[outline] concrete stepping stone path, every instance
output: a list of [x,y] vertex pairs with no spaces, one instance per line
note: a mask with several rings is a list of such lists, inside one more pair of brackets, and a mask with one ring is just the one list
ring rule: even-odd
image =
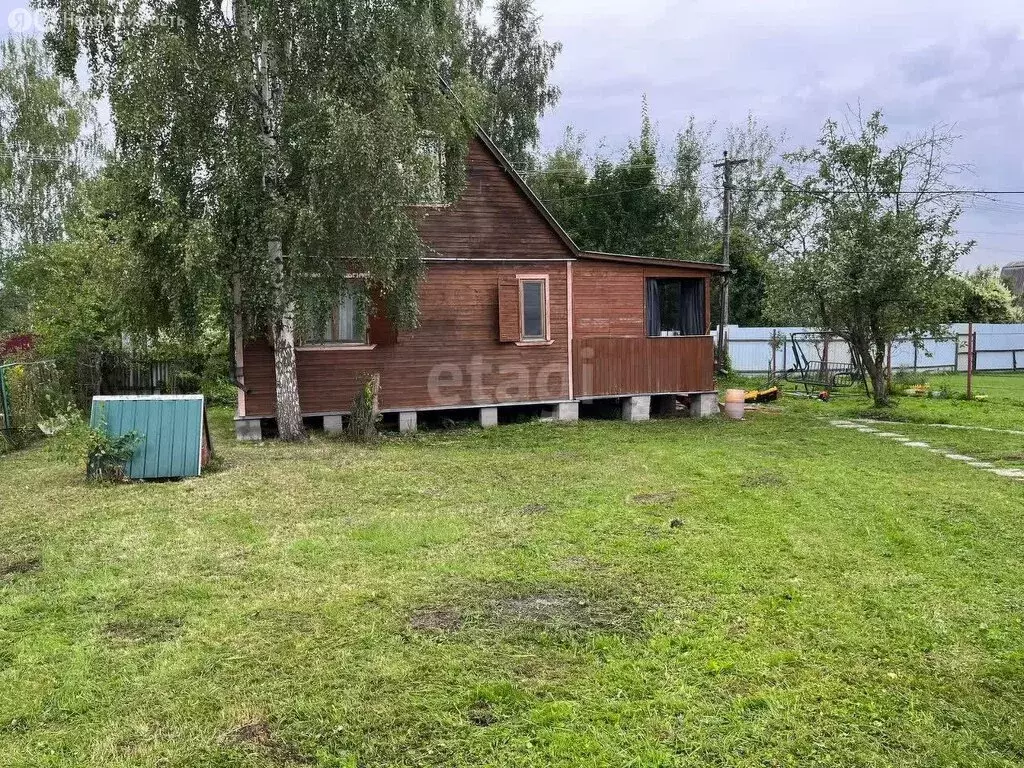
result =
[[[865,423],[894,425],[898,422],[882,422],[870,420],[860,420],[856,422],[848,420],[830,420],[830,424],[835,427],[845,429],[855,429],[861,433],[870,434],[880,438],[893,440],[902,444],[907,447],[927,450],[950,460],[965,463],[970,466],[1005,478],[1024,481],[1024,469],[1012,468],[998,468],[993,463],[983,461],[967,455],[950,452],[943,449],[932,447],[929,443],[913,439],[896,432],[886,432],[865,426]],[[998,431],[1016,434],[1024,434],[1009,430],[997,430],[986,428],[977,428],[986,431]],[[953,425],[921,425],[925,426],[938,426],[952,428],[960,428]],[[967,430],[971,427],[962,427]]]

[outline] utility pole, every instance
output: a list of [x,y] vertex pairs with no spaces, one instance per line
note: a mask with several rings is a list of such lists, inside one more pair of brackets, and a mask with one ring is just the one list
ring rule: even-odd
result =
[[713,165],[717,168],[723,168],[723,265],[726,269],[723,276],[721,304],[722,312],[718,333],[716,358],[719,368],[724,368],[728,341],[727,327],[730,315],[730,271],[731,194],[733,189],[732,184],[732,168],[748,163],[748,159],[729,159],[728,151],[724,151],[722,161]]

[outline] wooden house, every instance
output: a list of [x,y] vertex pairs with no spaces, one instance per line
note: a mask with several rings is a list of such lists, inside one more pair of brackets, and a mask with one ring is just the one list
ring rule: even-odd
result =
[[[383,413],[399,413],[402,431],[415,431],[418,412],[448,409],[478,409],[482,425],[496,424],[501,406],[544,405],[560,420],[576,420],[580,402],[608,398],[621,400],[624,419],[646,420],[652,408],[674,406],[677,395],[689,396],[693,415],[717,414],[712,339],[709,335],[711,278],[723,268],[712,264],[581,251],[486,135],[479,131],[468,149],[466,188],[457,204],[431,208],[422,218],[420,233],[431,252],[419,293],[420,323],[415,330],[396,332],[383,317],[358,318],[357,302],[343,296],[320,340],[301,344],[297,351],[300,402],[305,417],[322,417],[327,431],[339,430],[366,373],[380,374],[380,408]],[[239,439],[260,439],[262,422],[275,414],[275,379],[272,349],[264,338],[236,345],[236,366],[244,374],[236,421]]]

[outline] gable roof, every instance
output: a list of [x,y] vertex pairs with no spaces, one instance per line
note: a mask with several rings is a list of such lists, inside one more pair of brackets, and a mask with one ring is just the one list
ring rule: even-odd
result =
[[472,123],[476,136],[546,222],[549,227],[577,258],[670,267],[683,267],[714,272],[724,272],[728,269],[723,265],[710,262],[698,262],[656,257],[645,257],[617,254],[610,254],[580,249],[543,203],[510,161],[487,134],[479,124]]

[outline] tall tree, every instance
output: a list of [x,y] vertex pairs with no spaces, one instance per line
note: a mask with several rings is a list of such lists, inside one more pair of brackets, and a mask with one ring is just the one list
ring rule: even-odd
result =
[[538,167],[523,173],[531,187],[577,244],[584,245],[589,237],[587,230],[587,217],[590,201],[589,195],[590,173],[584,156],[585,136],[569,125],[561,142],[553,151],[542,157]]
[[[444,196],[458,195],[468,130],[459,99],[451,97],[438,73],[464,103],[476,103],[471,79],[454,62],[465,61],[463,30],[454,0],[407,0],[383,5],[373,0],[233,0],[227,3],[178,0],[44,0],[58,19],[84,18],[104,23],[56,25],[47,38],[70,75],[79,50],[86,52],[96,84],[110,100],[121,167],[138,182],[138,210],[157,213],[168,236],[156,239],[151,254],[167,274],[190,268],[189,258],[204,259],[226,295],[235,280],[242,285],[249,325],[264,329],[274,349],[279,433],[284,440],[304,438],[296,366],[296,318],[299,297],[336,295],[341,286],[358,274],[366,297],[379,296],[396,324],[414,324],[423,250],[409,204],[437,197],[439,173],[445,177]],[[215,248],[185,248],[181,244],[202,243],[208,232]]]
[[644,99],[640,135],[629,143],[626,150],[618,161],[598,156],[590,173],[583,159],[583,138],[578,134],[569,132],[564,143],[553,153],[545,157],[540,168],[529,176],[534,188],[581,247],[595,250],[651,256],[673,257],[677,243],[675,201],[666,188],[660,168],[658,139]]
[[805,175],[793,182],[788,198],[803,225],[793,238],[792,280],[794,299],[802,301],[819,326],[848,341],[872,380],[876,405],[888,402],[885,363],[887,346],[898,337],[920,338],[926,332],[938,332],[948,309],[950,273],[958,258],[968,252],[973,244],[957,242],[955,225],[962,208],[947,179],[952,171],[948,155],[956,138],[937,128],[918,138],[894,145],[885,143],[888,131],[879,111],[864,119],[855,115],[844,125],[828,120],[816,147],[795,152],[790,159],[806,167]]
[[18,295],[10,275],[33,247],[60,240],[65,234],[66,221],[75,206],[79,184],[95,171],[101,157],[93,103],[86,95],[56,74],[52,61],[38,41],[32,38],[9,38],[0,43],[0,334],[15,323],[25,307],[26,297]]
[[715,258],[715,243],[721,240],[715,226],[715,218],[710,212],[715,196],[710,187],[711,127],[699,125],[692,115],[685,126],[676,136],[669,189],[674,209],[673,216],[677,228],[674,255],[681,259],[701,261]]
[[734,272],[731,280],[732,308],[730,322],[748,326],[756,326],[768,323],[769,306],[768,301],[773,273],[773,263],[786,232],[785,219],[782,213],[782,197],[785,179],[778,148],[782,140],[750,115],[743,124],[729,126],[725,137],[730,157],[746,159],[746,163],[734,168],[731,225],[731,262]]
[[[539,140],[539,118],[559,101],[560,89],[548,81],[562,44],[544,40],[533,0],[496,0],[491,8],[484,9],[484,0],[462,0],[462,12],[469,38],[469,65],[472,72],[485,87],[486,97],[481,116],[483,126],[502,151],[517,167],[525,168],[533,166],[533,155]],[[484,22],[485,9],[493,19],[490,23]]]

